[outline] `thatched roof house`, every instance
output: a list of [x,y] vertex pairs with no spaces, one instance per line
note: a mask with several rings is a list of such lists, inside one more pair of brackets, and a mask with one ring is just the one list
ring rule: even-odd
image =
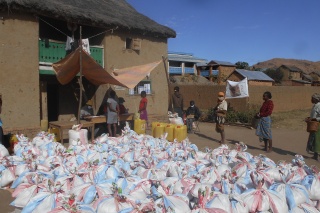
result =
[[285,65],[281,65],[277,70],[281,72],[283,72],[283,77],[282,81],[301,80],[302,80],[301,76],[303,72],[302,70],[294,66]]
[[[168,39],[176,36],[175,31],[154,21],[138,12],[124,0],[0,0],[1,31],[0,36],[1,43],[0,48],[1,67],[0,74],[0,90],[4,102],[2,115],[5,133],[13,133],[36,134],[40,129],[40,121],[56,121],[63,115],[78,115],[78,108],[80,88],[76,76],[68,85],[61,85],[57,80],[51,65],[62,59],[78,46],[80,37],[86,41],[91,53],[91,57],[108,72],[118,69],[146,64],[159,61],[162,57],[167,55]],[[116,91],[119,97],[124,97],[131,113],[135,111],[135,103],[141,88],[149,91],[148,96],[152,96],[148,103],[149,117],[152,122],[152,115],[166,115],[168,106],[168,94],[165,66],[158,66],[146,78],[139,82],[135,88],[131,90],[113,85],[102,85],[98,87],[85,82],[85,87],[83,95],[83,100],[89,99],[93,96],[96,114],[104,103],[105,95],[110,88]]]
[[36,15],[55,18],[74,23],[98,27],[107,28],[119,27],[121,29],[153,36],[169,38],[174,38],[176,35],[175,31],[165,26],[159,24],[138,12],[129,4],[124,0],[76,0],[78,1],[70,0],[0,0],[0,11],[9,13],[22,12],[30,13]]

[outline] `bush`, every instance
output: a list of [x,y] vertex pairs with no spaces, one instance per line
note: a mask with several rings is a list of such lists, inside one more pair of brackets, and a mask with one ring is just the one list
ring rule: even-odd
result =
[[[229,123],[234,123],[238,122],[243,123],[251,123],[252,119],[256,114],[259,111],[255,108],[257,107],[250,107],[250,109],[248,111],[242,112],[235,111],[232,107],[228,107],[227,115],[226,118],[226,122]],[[214,112],[214,108],[210,108],[207,112],[207,116],[206,119],[207,121],[211,121],[213,120],[215,116]]]

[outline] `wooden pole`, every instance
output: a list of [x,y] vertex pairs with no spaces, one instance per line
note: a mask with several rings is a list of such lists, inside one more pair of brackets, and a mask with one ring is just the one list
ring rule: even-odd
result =
[[46,81],[42,81],[40,82],[41,88],[40,87],[41,95],[41,119],[44,120],[48,120],[48,116],[47,101],[47,83]]
[[82,86],[83,88],[82,83],[82,26],[80,26],[80,50],[79,48],[80,54],[80,77],[79,82],[80,90],[79,94],[80,93],[79,101],[78,114],[77,124],[80,124],[80,117],[82,102]]
[[40,83],[41,101],[41,119],[40,124],[42,132],[43,131],[47,131],[48,129],[48,116],[47,99],[47,82],[45,81],[41,81]]
[[171,105],[172,111],[174,114],[174,109],[173,105],[172,96],[170,92],[171,92],[170,89],[169,73],[168,73],[166,61],[167,58],[163,56],[162,57],[163,60],[165,71],[167,81],[168,89],[169,98]]

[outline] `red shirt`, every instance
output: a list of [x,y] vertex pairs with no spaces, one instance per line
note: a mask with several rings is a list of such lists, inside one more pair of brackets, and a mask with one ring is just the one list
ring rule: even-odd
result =
[[265,101],[261,107],[260,110],[260,117],[266,117],[271,115],[274,107],[272,100],[267,100],[269,101]]
[[144,109],[146,104],[147,104],[148,101],[146,97],[143,98],[142,97],[139,105],[139,110],[140,110]]
[[124,105],[123,104],[119,104],[119,114],[125,114],[126,113],[126,109]]

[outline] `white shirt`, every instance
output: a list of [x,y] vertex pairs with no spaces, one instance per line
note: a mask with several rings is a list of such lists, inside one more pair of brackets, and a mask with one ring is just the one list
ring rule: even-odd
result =
[[227,104],[226,100],[224,100],[217,106],[217,110],[223,110],[227,111]]
[[[114,110],[116,110],[116,106],[119,104],[112,98],[108,98],[107,101],[108,104],[110,104],[110,107]],[[110,111],[109,107],[106,109],[108,110],[108,114],[110,113],[113,114],[111,113],[118,114],[116,112]]]
[[315,104],[314,105],[311,111],[310,118],[314,119],[315,118],[318,120],[316,121],[320,121],[320,102],[319,102]]

